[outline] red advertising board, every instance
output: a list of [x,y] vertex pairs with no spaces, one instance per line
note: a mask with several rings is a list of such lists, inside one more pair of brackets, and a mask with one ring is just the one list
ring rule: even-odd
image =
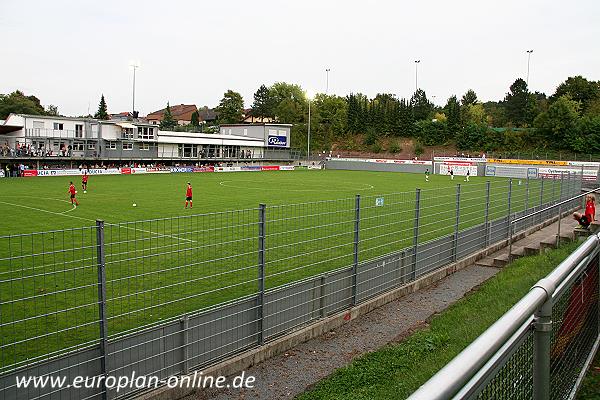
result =
[[38,171],[36,170],[24,170],[23,172],[23,176],[26,177],[33,177],[38,176]]
[[279,170],[279,166],[262,166],[261,169],[263,171],[275,171]]
[[131,168],[127,167],[128,168],[121,168],[121,174],[130,174],[132,173]]

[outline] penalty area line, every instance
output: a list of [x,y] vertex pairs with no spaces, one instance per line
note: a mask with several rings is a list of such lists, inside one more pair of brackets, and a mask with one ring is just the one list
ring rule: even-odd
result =
[[[0,200],[0,203],[23,208],[56,215],[59,216],[68,217],[91,222],[95,222],[95,220],[88,218],[81,217],[73,215],[69,215],[65,214],[72,211],[77,208],[75,206],[69,210],[62,212],[56,212],[38,208],[24,205],[6,202]],[[117,226],[122,227],[126,229],[148,233],[155,235],[158,237],[168,237],[174,239],[186,241],[191,242],[196,242],[195,240],[183,238],[174,235],[164,234],[138,228],[135,228],[118,224],[114,224]]]

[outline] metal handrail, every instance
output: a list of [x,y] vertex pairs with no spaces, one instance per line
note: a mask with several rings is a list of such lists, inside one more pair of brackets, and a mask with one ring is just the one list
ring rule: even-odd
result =
[[520,217],[515,219],[510,222],[512,224],[531,217],[538,214],[563,205],[572,201],[578,198],[583,197],[591,193],[598,192],[600,188],[596,188],[598,189],[593,189],[583,193],[579,194],[550,206],[545,207],[544,209],[538,210],[528,215]]
[[409,397],[409,400],[422,400],[449,399],[456,395],[471,379],[501,348],[522,325],[539,309],[548,301],[552,301],[552,295],[563,280],[572,273],[583,269],[588,266],[580,262],[595,250],[600,242],[600,238],[596,235],[592,235],[545,278],[539,280],[524,297],[473,342]]

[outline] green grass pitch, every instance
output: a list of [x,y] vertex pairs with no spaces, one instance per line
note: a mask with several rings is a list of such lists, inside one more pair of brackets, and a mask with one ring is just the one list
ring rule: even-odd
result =
[[[460,229],[482,223],[485,217],[486,181],[491,181],[490,219],[506,216],[508,183],[505,179],[474,177],[467,184],[462,177],[432,176],[427,183],[423,174],[323,170],[300,171],[94,176],[90,177],[87,194],[82,193],[79,177],[50,177],[0,180],[0,255],[0,369],[16,366],[25,359],[80,346],[98,339],[98,324],[96,231],[93,227],[97,218],[105,221],[108,333],[114,335],[257,292],[258,282],[258,204],[266,204],[265,261],[266,287],[270,288],[353,264],[355,194],[361,194],[359,262],[412,246],[415,209],[415,188],[421,188],[419,242],[423,242],[454,232],[457,184],[461,184]],[[514,212],[558,197],[560,190],[557,181],[546,181],[542,195],[540,181],[530,181],[529,189],[515,180],[511,207]],[[67,190],[70,179],[76,184],[80,206],[73,210],[69,204]],[[194,188],[194,209],[184,210],[185,188],[189,180]],[[383,198],[383,205],[377,205],[377,198]],[[29,234],[41,231],[54,231],[42,234]]]

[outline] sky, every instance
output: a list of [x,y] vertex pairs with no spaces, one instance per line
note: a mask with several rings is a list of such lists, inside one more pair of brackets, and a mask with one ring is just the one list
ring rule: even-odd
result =
[[557,86],[569,76],[581,75],[591,80],[600,80],[600,0],[555,0],[451,1],[311,0],[289,1],[264,0],[172,1],[0,0],[0,93],[9,93],[18,89],[38,97],[44,105],[57,105],[61,114],[75,116],[96,112],[100,96],[104,93],[110,113],[132,110],[132,73],[129,64],[137,60],[135,108],[143,115],[164,108],[167,103],[215,107],[228,89],[241,93],[247,107],[251,106],[254,93],[260,85],[282,81],[298,84],[311,93],[326,92],[326,68],[330,69],[328,93],[342,96],[360,92],[372,97],[378,93],[392,93],[409,99],[415,89],[415,60],[420,60],[418,67],[418,84],[437,105],[443,105],[451,94],[461,96],[471,87],[482,101],[502,99],[515,78],[527,78],[527,51],[532,49],[529,78],[530,90],[552,94]]

